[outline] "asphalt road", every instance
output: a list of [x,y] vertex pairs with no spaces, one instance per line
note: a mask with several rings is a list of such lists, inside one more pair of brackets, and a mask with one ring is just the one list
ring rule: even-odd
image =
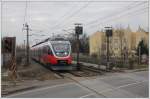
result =
[[149,97],[149,75],[148,71],[140,71],[142,72],[124,73],[114,73],[109,75],[96,77],[95,79],[91,79],[79,81],[79,83],[73,82],[62,84],[57,85],[53,86],[49,86],[42,88],[28,91],[14,94],[6,97],[28,98],[52,98],[81,98],[79,97],[85,98],[83,97],[90,98],[105,98],[103,97],[112,98],[145,98]]

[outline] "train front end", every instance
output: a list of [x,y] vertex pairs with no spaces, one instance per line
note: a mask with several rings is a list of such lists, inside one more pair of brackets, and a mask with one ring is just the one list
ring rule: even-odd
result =
[[50,61],[52,69],[57,70],[65,70],[69,69],[70,70],[72,69],[71,65],[72,61],[71,52],[71,45],[69,41],[51,41],[50,43],[53,55],[53,58],[50,59]]

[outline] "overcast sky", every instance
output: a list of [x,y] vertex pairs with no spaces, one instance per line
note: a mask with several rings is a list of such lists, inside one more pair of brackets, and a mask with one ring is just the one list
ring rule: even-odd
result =
[[[26,21],[29,25],[31,30],[29,34],[42,34],[47,36],[40,36],[36,35],[30,37],[30,44],[34,44],[36,40],[40,40],[52,35],[52,33],[57,34],[66,34],[66,33],[63,29],[67,30],[71,32],[72,32],[71,29],[74,29],[74,23],[81,23],[83,24],[84,32],[89,35],[90,35],[95,32],[102,29],[106,26],[111,26],[115,27],[120,25],[125,28],[129,25],[133,31],[136,31],[139,25],[146,30],[148,30],[148,2],[143,0],[131,2],[131,0],[124,0],[121,2],[117,2],[117,0],[115,0],[115,2],[109,2],[107,1],[112,1],[114,0],[106,0],[107,2],[100,2],[96,1],[94,2],[90,2],[93,0],[87,0],[87,2],[75,2],[75,0],[72,0],[72,2],[67,2],[67,0],[64,2],[56,2],[57,0],[53,3],[52,0],[47,0],[42,2],[39,0],[30,0],[33,2],[26,2],[22,0],[19,3],[19,0],[15,0],[16,2],[13,0],[1,0],[4,2],[0,2],[2,7],[1,12],[2,10],[2,37],[5,36],[16,36],[17,38],[17,44],[23,44],[23,41],[26,40],[26,32],[22,31],[23,25]],[[61,1],[65,1],[63,0],[58,0]]]

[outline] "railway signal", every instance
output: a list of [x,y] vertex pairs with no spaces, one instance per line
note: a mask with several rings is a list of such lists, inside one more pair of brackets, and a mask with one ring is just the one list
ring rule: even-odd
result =
[[[11,76],[13,80],[15,80],[17,76],[16,75],[16,37],[7,37],[3,38],[2,46],[3,45],[2,49],[3,51],[4,59],[3,60],[5,65],[5,63],[6,59],[9,64],[9,67],[8,67],[12,74],[13,75],[8,75]],[[7,60],[5,56],[7,55],[11,55],[7,57],[11,58],[8,60]]]
[[77,46],[77,65],[76,63],[77,66],[78,71],[80,69],[79,60],[79,47],[80,49],[79,44],[79,35],[83,34],[83,28],[80,23],[76,23],[75,26],[75,31],[77,38],[77,44],[76,42]]
[[83,33],[83,27],[78,25],[82,25],[80,24],[76,24],[77,26],[75,28],[75,33],[79,35]]
[[4,52],[9,53],[13,52],[12,51],[12,43],[11,38],[7,37],[4,39]]
[[105,27],[105,31],[107,40],[107,68],[106,66],[107,70],[110,66],[109,57],[109,39],[112,35],[112,27]]

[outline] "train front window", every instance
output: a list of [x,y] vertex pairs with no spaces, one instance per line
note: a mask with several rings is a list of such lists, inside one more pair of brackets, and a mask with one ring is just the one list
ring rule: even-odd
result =
[[69,45],[70,44],[65,44],[59,43],[57,44],[52,44],[53,48],[54,51],[56,56],[63,57],[68,56],[70,50]]

